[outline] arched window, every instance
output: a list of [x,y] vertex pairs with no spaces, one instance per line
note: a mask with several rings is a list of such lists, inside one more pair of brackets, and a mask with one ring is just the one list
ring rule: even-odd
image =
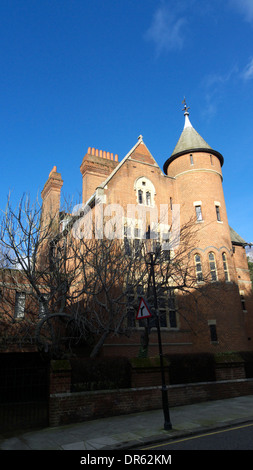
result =
[[199,282],[203,281],[203,277],[202,268],[201,258],[199,254],[196,254],[194,257],[195,262],[195,266],[197,282]]
[[209,262],[211,277],[211,281],[217,281],[217,272],[216,265],[215,256],[213,252],[210,252],[209,255]]
[[223,266],[225,277],[225,281],[229,281],[229,274],[227,262],[227,258],[225,253],[222,253]]
[[143,176],[139,178],[135,181],[134,188],[137,194],[137,202],[138,204],[142,204],[148,206],[154,206],[154,202],[156,191],[155,193],[155,188],[152,182],[147,178]]

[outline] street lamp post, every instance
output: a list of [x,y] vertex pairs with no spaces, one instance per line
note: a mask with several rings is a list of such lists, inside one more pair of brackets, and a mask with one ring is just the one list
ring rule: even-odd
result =
[[159,350],[160,362],[161,371],[162,385],[162,399],[164,418],[164,430],[171,430],[172,426],[170,418],[167,389],[165,381],[164,367],[163,358],[162,344],[161,339],[160,324],[158,312],[157,294],[156,289],[155,279],[154,264],[155,264],[154,259],[154,252],[149,252],[150,258],[151,274],[153,282],[153,287],[154,305],[156,317],[156,322],[158,337]]

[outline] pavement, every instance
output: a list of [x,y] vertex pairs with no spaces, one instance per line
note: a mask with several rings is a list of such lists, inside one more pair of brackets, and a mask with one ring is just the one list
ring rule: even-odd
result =
[[78,450],[85,451],[135,449],[140,449],[157,442],[219,429],[253,421],[253,395],[221,400],[211,401],[185,406],[174,407],[170,409],[170,414],[172,430],[164,430],[164,422],[163,409],[87,421],[80,423],[57,427],[50,427],[18,434],[5,439],[0,437],[0,450]]

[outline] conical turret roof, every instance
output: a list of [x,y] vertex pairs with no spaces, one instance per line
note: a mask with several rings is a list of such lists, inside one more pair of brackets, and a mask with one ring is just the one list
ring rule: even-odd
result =
[[185,123],[184,128],[177,143],[171,156],[165,163],[163,167],[165,174],[169,165],[174,159],[182,155],[187,153],[200,152],[205,152],[210,153],[216,155],[219,159],[222,166],[224,160],[222,155],[218,152],[212,149],[209,145],[200,135],[194,128],[191,123],[189,119],[189,113],[185,103],[184,111],[185,119]]

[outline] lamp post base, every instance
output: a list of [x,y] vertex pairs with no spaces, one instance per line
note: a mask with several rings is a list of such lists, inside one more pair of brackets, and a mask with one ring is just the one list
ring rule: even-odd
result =
[[170,419],[169,407],[168,402],[167,390],[166,386],[163,386],[162,389],[162,398],[164,417],[165,421],[164,422],[164,429],[166,430],[170,430],[172,429],[172,425]]
[[165,422],[164,425],[164,430],[172,430],[172,424],[169,422]]

